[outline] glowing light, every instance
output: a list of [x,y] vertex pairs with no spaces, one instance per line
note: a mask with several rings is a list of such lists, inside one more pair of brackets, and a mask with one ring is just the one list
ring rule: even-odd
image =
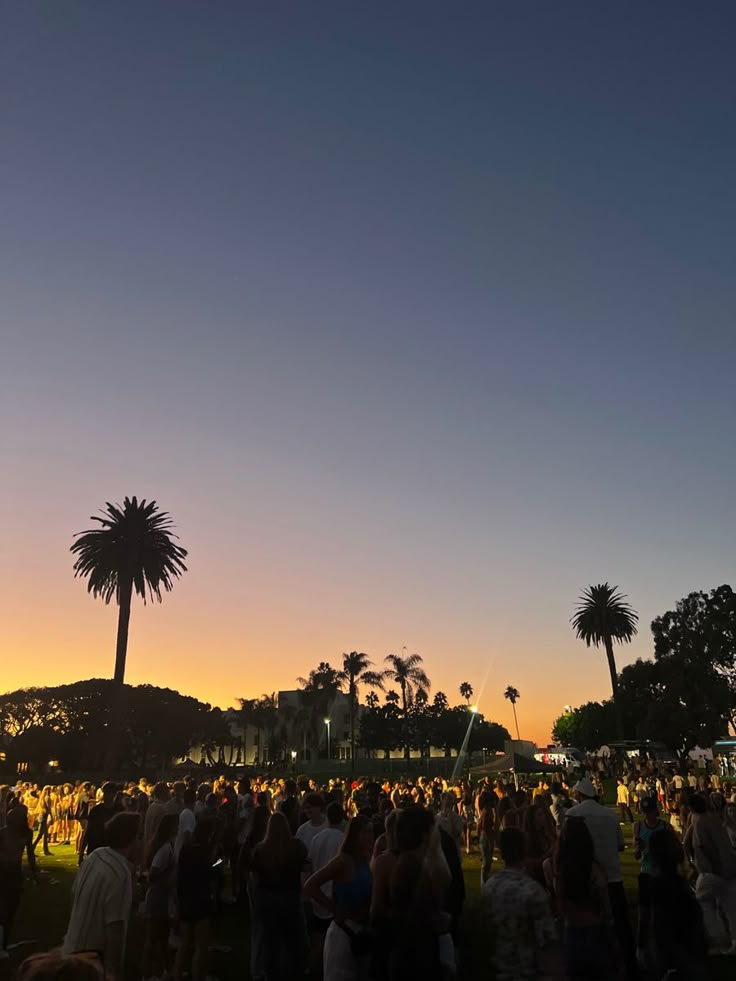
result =
[[474,714],[478,714],[479,709],[478,705],[473,705],[471,706],[470,707],[470,712]]

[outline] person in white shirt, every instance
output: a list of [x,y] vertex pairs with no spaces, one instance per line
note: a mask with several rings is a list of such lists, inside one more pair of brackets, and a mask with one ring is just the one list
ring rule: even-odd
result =
[[96,849],[85,859],[74,882],[72,906],[67,932],[63,942],[63,953],[70,953],[96,951],[102,959],[105,976],[122,980],[125,948],[133,895],[132,878],[133,863],[138,849],[140,815],[129,812],[117,814],[108,821],[105,827],[107,845]]
[[[344,837],[344,822],[345,816],[343,806],[337,802],[333,801],[328,805],[326,813],[327,823],[312,839],[308,852],[308,862],[309,874],[321,870],[337,855]],[[324,929],[319,931],[324,935],[331,919],[329,911],[319,904],[311,902],[312,912],[317,919],[324,922]],[[322,892],[330,898],[332,894],[332,883],[327,883],[322,888]],[[317,929],[323,924],[316,924]]]
[[572,788],[578,803],[567,812],[567,818],[583,818],[593,840],[595,861],[603,868],[607,878],[609,896],[617,934],[625,965],[627,981],[638,981],[639,973],[636,958],[634,939],[623,883],[619,853],[624,850],[624,839],[616,812],[597,802],[593,783],[585,776]]
[[304,812],[309,819],[298,827],[295,835],[305,846],[308,851],[312,841],[316,835],[327,827],[327,820],[325,816],[325,805],[322,796],[316,793],[310,793],[305,797],[304,806]]

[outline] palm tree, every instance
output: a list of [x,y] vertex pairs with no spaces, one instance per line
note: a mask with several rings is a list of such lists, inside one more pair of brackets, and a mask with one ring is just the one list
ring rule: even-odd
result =
[[520,740],[518,720],[516,710],[516,703],[520,696],[519,690],[509,684],[504,692],[504,697],[511,702],[514,716],[517,735],[517,740]]
[[[421,666],[423,659],[419,654],[405,655],[388,654],[385,659],[389,666],[386,670],[385,676],[398,685],[401,693],[402,713],[406,721],[416,689],[421,688],[427,693],[431,686],[430,681]],[[409,744],[408,741],[405,745],[405,758],[409,758]]]
[[316,669],[311,670],[307,678],[300,677],[296,680],[301,687],[299,691],[299,699],[301,706],[308,710],[309,718],[310,741],[317,751],[324,726],[323,721],[330,711],[335,700],[337,693],[341,691],[344,679],[342,673],[333,667],[327,662],[320,662]]
[[465,699],[467,704],[469,705],[474,692],[473,688],[471,684],[467,682],[462,682],[459,687],[459,692],[461,697]]
[[372,689],[384,690],[385,671],[378,672],[371,670],[373,663],[364,653],[354,651],[348,654],[343,654],[343,667],[341,673],[342,678],[347,685],[350,704],[351,763],[351,773],[355,768],[355,721],[358,705],[358,688],[361,683]]
[[173,581],[188,569],[184,563],[188,551],[174,542],[173,521],[167,512],[160,511],[155,501],[138,500],[134,497],[124,499],[123,506],[107,503],[101,517],[93,516],[90,520],[99,522],[101,527],[78,533],[70,549],[77,556],[74,566],[75,575],[88,578],[88,590],[95,598],[101,596],[107,605],[114,597],[119,607],[114,677],[116,685],[122,687],[125,674],[128,633],[133,590],[146,602],[146,595],[161,602],[163,589],[168,592],[173,588]]
[[625,595],[619,592],[617,586],[610,586],[607,582],[586,588],[579,599],[579,603],[571,620],[577,638],[585,641],[587,647],[604,645],[606,652],[612,689],[618,740],[623,739],[623,725],[620,704],[618,698],[618,677],[613,648],[614,641],[619,644],[630,643],[637,632],[638,614],[626,600]]

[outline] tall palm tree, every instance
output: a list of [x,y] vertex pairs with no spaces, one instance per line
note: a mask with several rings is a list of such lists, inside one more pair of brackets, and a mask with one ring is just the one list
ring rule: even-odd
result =
[[623,723],[618,693],[618,676],[613,647],[614,642],[620,644],[629,643],[637,633],[638,614],[626,600],[626,596],[618,591],[618,586],[610,586],[607,582],[586,588],[579,599],[579,603],[571,620],[577,638],[585,641],[587,647],[604,645],[608,662],[614,706],[618,740],[623,739]]
[[75,576],[87,577],[87,589],[95,597],[101,596],[107,605],[114,597],[119,607],[114,676],[115,685],[122,686],[124,682],[131,603],[134,590],[146,603],[146,595],[161,602],[162,590],[171,591],[174,582],[187,568],[184,562],[188,551],[176,543],[172,519],[167,512],[160,511],[155,501],[139,500],[135,497],[125,498],[122,506],[107,503],[101,517],[95,515],[90,519],[99,523],[100,527],[78,533],[71,547],[71,552],[77,556],[74,565]]
[[355,721],[358,705],[358,691],[360,683],[370,688],[384,690],[384,682],[387,672],[371,670],[374,663],[363,653],[354,651],[343,655],[342,678],[347,685],[350,704],[351,763],[351,772],[355,771]]
[[461,697],[465,699],[467,704],[470,705],[470,700],[474,694],[474,690],[471,684],[467,682],[462,682],[459,687],[459,692]]
[[520,740],[518,720],[516,710],[516,703],[520,696],[519,690],[509,684],[504,692],[504,697],[511,702],[513,711],[517,736],[517,740]]
[[[419,654],[405,655],[388,654],[385,659],[388,666],[384,675],[398,686],[401,694],[402,712],[406,720],[416,689],[421,688],[427,693],[431,686],[430,680],[421,666],[424,661]],[[409,742],[404,745],[405,758],[409,759],[410,751]],[[406,732],[409,728],[404,726]]]

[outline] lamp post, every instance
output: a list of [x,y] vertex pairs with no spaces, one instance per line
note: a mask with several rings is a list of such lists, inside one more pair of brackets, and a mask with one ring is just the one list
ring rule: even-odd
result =
[[327,728],[327,759],[330,760],[330,750],[331,722],[331,718],[325,718],[325,724]]
[[291,752],[292,768],[294,771],[296,768],[296,763],[297,755],[298,755],[296,750],[292,750]]

